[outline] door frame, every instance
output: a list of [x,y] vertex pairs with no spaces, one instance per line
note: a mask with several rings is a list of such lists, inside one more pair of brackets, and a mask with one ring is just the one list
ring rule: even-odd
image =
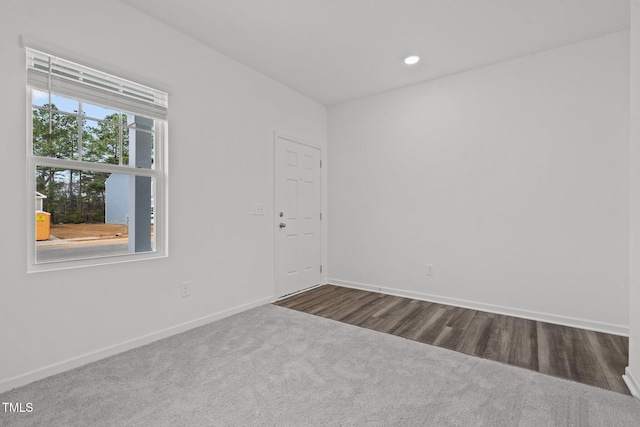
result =
[[[280,287],[278,270],[280,253],[279,254],[278,236],[276,230],[276,224],[279,220],[276,203],[276,197],[277,193],[276,189],[277,147],[277,143],[278,139],[282,139],[304,146],[319,150],[321,162],[320,179],[320,210],[321,214],[320,233],[320,254],[319,265],[324,266],[323,258],[324,256],[323,238],[324,228],[324,208],[323,204],[324,194],[323,180],[322,147],[305,142],[303,140],[278,131],[274,131],[273,136],[273,156],[272,160],[273,170],[273,183],[272,187],[273,193],[273,213],[272,230],[274,253],[274,294],[277,299],[301,292],[306,289],[302,289],[291,294],[283,295],[279,292]],[[320,284],[322,284],[325,270],[323,266],[320,277]]]

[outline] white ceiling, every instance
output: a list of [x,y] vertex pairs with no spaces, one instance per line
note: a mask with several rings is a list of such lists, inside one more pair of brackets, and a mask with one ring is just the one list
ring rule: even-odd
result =
[[[629,28],[629,0],[121,0],[146,14],[203,43],[326,105],[331,105],[564,45],[624,30]],[[418,54],[422,59],[416,66],[408,67],[402,61],[408,54]]]

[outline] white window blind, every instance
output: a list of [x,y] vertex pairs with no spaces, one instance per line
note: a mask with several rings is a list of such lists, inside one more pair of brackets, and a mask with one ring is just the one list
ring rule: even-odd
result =
[[37,89],[70,97],[151,118],[163,120],[167,120],[168,97],[166,93],[57,57],[28,47],[26,51],[27,81],[28,85]]

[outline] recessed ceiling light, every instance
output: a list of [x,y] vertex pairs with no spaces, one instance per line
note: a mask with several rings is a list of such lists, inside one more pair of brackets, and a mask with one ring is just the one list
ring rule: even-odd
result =
[[420,61],[420,57],[418,56],[413,55],[406,57],[404,60],[405,64],[409,65],[413,65]]

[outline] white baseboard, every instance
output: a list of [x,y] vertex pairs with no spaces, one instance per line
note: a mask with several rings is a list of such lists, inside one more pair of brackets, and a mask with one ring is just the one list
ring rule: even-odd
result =
[[624,380],[632,395],[637,398],[640,398],[640,383],[635,376],[631,372],[629,367],[626,367],[625,371],[625,375],[623,375],[623,380]]
[[623,336],[628,336],[629,330],[628,326],[595,321],[584,319],[527,310],[484,303],[460,299],[427,294],[397,289],[335,279],[327,279],[327,283],[358,289],[377,292],[392,295],[437,303],[476,310],[522,318],[549,323]]
[[272,296],[246,304],[186,322],[117,344],[75,357],[41,368],[0,381],[0,393],[14,389],[59,373],[60,373],[133,349],[153,342],[221,319],[268,303],[273,301],[274,297]]

